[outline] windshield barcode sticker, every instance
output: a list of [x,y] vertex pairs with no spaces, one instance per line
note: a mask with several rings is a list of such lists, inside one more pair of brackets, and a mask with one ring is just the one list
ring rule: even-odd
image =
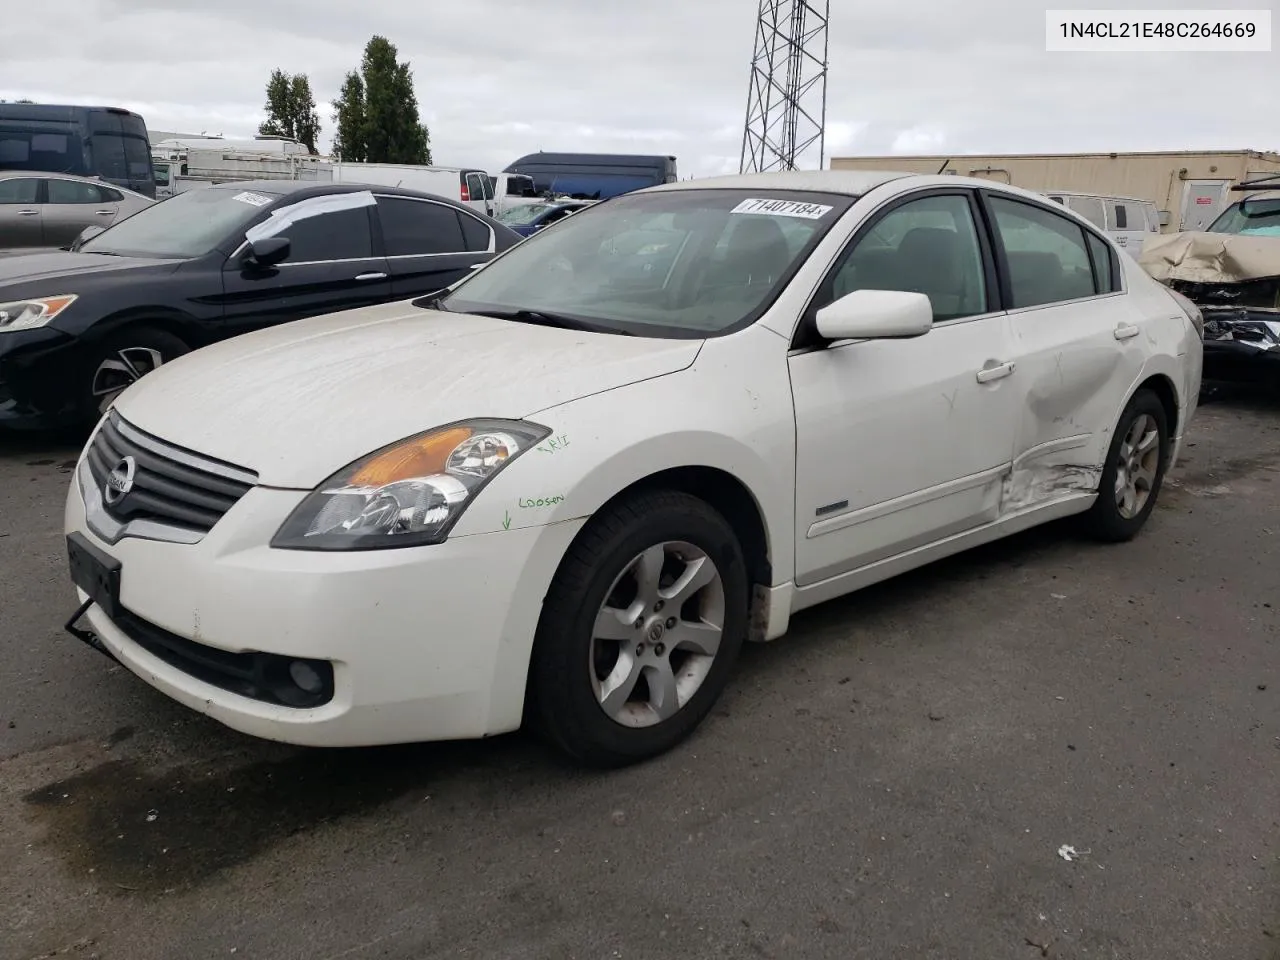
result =
[[233,196],[233,199],[259,207],[265,206],[273,202],[270,197],[259,194],[248,192],[242,192]]
[[803,218],[808,219],[819,219],[832,210],[833,206],[795,201],[751,198],[743,201],[730,212],[736,214],[760,214]]

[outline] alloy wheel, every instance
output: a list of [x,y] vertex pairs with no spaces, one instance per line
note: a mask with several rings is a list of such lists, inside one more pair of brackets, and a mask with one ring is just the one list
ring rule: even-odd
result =
[[1126,520],[1139,515],[1145,507],[1154,487],[1160,463],[1161,448],[1159,427],[1155,419],[1149,414],[1144,413],[1134,419],[1119,449],[1114,493],[1119,514]]
[[708,675],[722,642],[725,608],[724,584],[714,561],[701,549],[685,541],[668,541],[651,546],[632,559],[614,581],[594,621],[590,661],[591,677],[598,704],[615,722],[630,727],[649,727],[671,718],[693,697]]
[[102,361],[93,376],[92,392],[99,414],[104,413],[115,399],[127,388],[146,374],[152,372],[165,362],[162,354],[156,349],[145,347],[127,347],[117,350]]

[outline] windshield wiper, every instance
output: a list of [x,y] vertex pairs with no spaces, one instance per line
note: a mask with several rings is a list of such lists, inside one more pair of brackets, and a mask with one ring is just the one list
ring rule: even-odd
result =
[[630,332],[589,322],[572,316],[539,310],[527,309],[505,310],[461,311],[470,314],[533,324],[587,332],[615,334],[630,336]]

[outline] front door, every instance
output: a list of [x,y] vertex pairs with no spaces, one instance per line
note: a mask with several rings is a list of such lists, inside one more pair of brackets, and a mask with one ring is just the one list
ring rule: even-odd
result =
[[0,178],[0,250],[12,248],[30,248],[43,246],[42,209],[40,202],[41,181],[35,178],[18,177],[14,178]]
[[824,282],[805,320],[820,306],[856,289],[904,290],[929,294],[936,324],[926,336],[905,340],[853,341],[805,349],[804,326],[789,362],[797,429],[796,498],[796,582],[803,587],[997,520],[1000,513],[1002,480],[1008,468],[1017,409],[1006,317],[995,309],[994,276],[986,241],[976,226],[975,197],[961,189],[910,195],[857,233]]
[[387,262],[373,251],[371,204],[342,207],[340,198],[357,198],[358,194],[311,198],[300,202],[292,211],[265,222],[272,225],[267,231],[249,231],[255,237],[270,235],[289,238],[291,251],[284,262],[268,268],[255,267],[246,261],[246,249],[229,258],[223,272],[224,298],[224,337],[307,317],[385,302],[392,298]]
[[987,195],[998,249],[1002,249],[1009,276],[1009,319],[1019,413],[1013,448],[1013,467],[1003,509],[1013,512],[1097,488],[1098,470],[1124,399],[1144,366],[1147,317],[1123,294],[1119,261],[1103,238],[1043,204]]
[[1188,180],[1184,185],[1180,231],[1205,231],[1222,210],[1226,203],[1230,182],[1226,180]]

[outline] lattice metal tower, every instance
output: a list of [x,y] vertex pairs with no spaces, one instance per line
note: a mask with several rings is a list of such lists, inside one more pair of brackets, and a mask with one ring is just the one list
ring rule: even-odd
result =
[[829,0],[760,0],[740,166],[740,173],[797,169],[815,163],[820,170],[826,160],[824,139],[828,45]]

